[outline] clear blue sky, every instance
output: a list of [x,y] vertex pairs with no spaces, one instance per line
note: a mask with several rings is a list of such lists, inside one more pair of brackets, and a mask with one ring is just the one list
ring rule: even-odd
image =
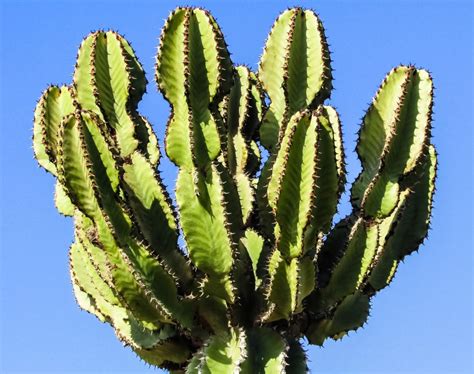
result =
[[[309,347],[310,367],[314,373],[473,373],[473,349],[472,293],[473,271],[473,197],[473,7],[470,1],[301,1],[289,3],[281,1],[188,1],[183,4],[201,5],[212,11],[221,25],[236,63],[246,63],[255,69],[266,36],[275,17],[287,6],[297,4],[314,8],[323,20],[331,47],[335,80],[331,104],[337,107],[342,118],[350,181],[358,174],[359,164],[354,152],[356,132],[364,112],[384,75],[397,63],[413,63],[432,72],[436,88],[433,140],[439,151],[439,175],[432,228],[429,239],[419,253],[408,258],[391,286],[375,297],[368,326],[340,342],[330,342],[323,348]],[[34,103],[48,83],[70,83],[78,44],[87,33],[98,28],[113,28],[124,34],[134,46],[151,82],[139,110],[149,117],[162,142],[168,110],[153,81],[153,63],[160,30],[169,12],[180,3],[167,1],[90,1],[5,1],[1,2],[1,87],[0,91],[1,219],[0,233],[1,255],[0,309],[1,329],[0,373],[51,373],[140,373],[153,372],[118,342],[110,328],[76,307],[69,278],[67,251],[72,239],[72,222],[56,213],[53,203],[53,178],[37,167],[30,148]],[[168,186],[173,184],[175,172],[168,162],[160,166]],[[346,200],[341,211],[348,211]]]

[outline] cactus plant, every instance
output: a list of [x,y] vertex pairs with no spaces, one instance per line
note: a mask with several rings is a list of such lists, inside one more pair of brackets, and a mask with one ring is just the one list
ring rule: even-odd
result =
[[[34,115],[34,153],[40,165],[57,178],[55,200],[59,212],[74,219],[75,239],[70,249],[70,266],[75,298],[81,307],[113,327],[118,338],[147,363],[175,372],[198,373],[303,373],[308,370],[301,338],[320,346],[328,338],[338,339],[366,323],[372,297],[391,282],[400,261],[419,247],[428,231],[436,172],[436,152],[429,140],[434,88],[428,71],[402,65],[389,72],[364,116],[356,149],[363,168],[350,190],[353,212],[336,223],[332,222],[345,184],[345,163],[340,120],[335,109],[325,104],[332,87],[330,56],[321,21],[313,11],[292,7],[278,16],[269,35],[256,74],[247,67],[233,65],[222,32],[210,13],[200,8],[178,8],[168,17],[159,42],[155,77],[159,89],[171,106],[165,141],[165,153],[178,168],[174,203],[157,172],[161,154],[151,124],[136,110],[148,81],[131,45],[115,31],[96,31],[85,38],[80,47],[71,86],[50,86],[41,96]],[[262,145],[269,154],[264,161],[261,155]]]

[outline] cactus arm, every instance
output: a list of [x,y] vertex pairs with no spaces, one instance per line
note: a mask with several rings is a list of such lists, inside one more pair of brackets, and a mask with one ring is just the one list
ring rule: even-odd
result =
[[60,170],[58,177],[59,181],[67,188],[68,195],[76,206],[90,218],[96,217],[99,211],[99,207],[93,191],[98,187],[93,184],[91,177],[91,169],[87,162],[87,157],[84,151],[78,127],[76,124],[77,120],[74,115],[70,115],[63,120],[61,130],[62,130],[59,155],[58,160],[58,167]]
[[129,44],[119,35],[112,31],[92,33],[81,45],[78,55],[74,78],[75,97],[83,109],[90,110],[97,114],[101,119],[105,119],[116,132],[118,147],[121,155],[126,156],[132,153],[139,145],[139,141],[147,143],[146,139],[140,139],[140,131],[143,135],[143,130],[137,130],[136,127],[143,127],[139,118],[137,123],[135,108],[145,89],[146,80],[144,73]]
[[362,326],[366,321],[369,315],[370,304],[368,296],[360,293],[354,293],[344,298],[344,299],[337,307],[334,313],[331,317],[322,319],[316,322],[313,322],[308,328],[306,335],[310,343],[322,346],[326,338],[330,337],[334,339],[340,339],[351,330],[355,330]]
[[33,145],[36,159],[40,165],[53,175],[56,175],[56,166],[55,166],[58,142],[58,128],[63,117],[73,112],[74,110],[70,88],[66,86],[59,87],[57,86],[50,86],[43,93],[36,107],[34,117],[33,140]]
[[238,189],[244,222],[247,222],[253,209],[254,195],[254,189],[252,177],[260,163],[260,152],[254,139],[256,130],[261,119],[262,103],[260,96],[260,92],[253,74],[245,66],[237,66],[234,84],[227,98],[225,119],[226,117],[227,137],[228,141],[227,150],[227,160],[230,171],[234,177],[236,185]]
[[[210,165],[204,174],[195,171],[191,172],[185,169],[179,171],[176,187],[176,194],[180,212],[181,224],[191,260],[198,268],[214,278],[220,279],[227,283],[226,279],[232,267],[232,239],[227,227],[227,219],[225,215],[225,208],[223,202],[223,191],[222,182],[215,166]],[[226,296],[232,298],[231,294]]]
[[[331,69],[329,63],[329,52],[321,22],[313,11],[294,8],[283,12],[275,22],[267,40],[259,65],[259,78],[272,101],[262,123],[260,134],[262,143],[267,149],[273,149],[277,143],[280,130],[287,126],[285,122],[296,112],[307,107],[314,108],[329,96],[329,92],[331,88]],[[311,48],[306,47],[311,44]]]
[[307,366],[307,360],[306,353],[301,344],[298,340],[292,340],[289,344],[286,361],[286,365],[285,370],[286,374],[306,374],[309,370]]
[[427,234],[430,222],[437,168],[437,156],[434,146],[430,145],[423,160],[417,166],[413,174],[413,181],[409,188],[411,192],[407,198],[406,205],[398,222],[396,232],[397,235],[392,238],[392,245],[397,252],[397,258],[401,259],[416,250]]
[[[384,91],[388,90],[387,84],[383,85],[374,103],[375,110],[370,108],[360,134],[358,152],[363,164],[364,169],[354,185],[352,201],[357,205],[359,201],[367,216],[386,217],[394,210],[398,200],[400,187],[399,183],[402,177],[411,172],[423,153],[422,150],[429,134],[432,108],[432,85],[431,78],[426,71],[402,66],[390,73],[387,82],[398,75],[402,76],[395,88],[400,94],[394,108],[389,106],[391,112],[381,114],[380,106],[375,106]],[[371,137],[378,137],[376,141],[379,146],[374,148],[380,150],[379,160],[374,159],[374,154],[368,156],[367,145],[363,144]],[[372,112],[378,112],[379,119],[373,120]],[[390,96],[393,105],[393,96],[385,92],[385,96]],[[369,165],[367,172],[364,170]],[[384,131],[380,131],[383,126]],[[369,160],[368,164],[365,159]]]
[[264,290],[264,294],[269,303],[266,312],[262,315],[261,319],[266,322],[275,321],[281,319],[289,319],[291,314],[297,308],[298,278],[298,268],[299,262],[297,258],[292,259],[287,261],[282,255],[281,252],[275,249],[270,256],[267,269],[268,277]]
[[[323,310],[337,303],[345,297],[355,292],[362,283],[376,254],[378,235],[378,226],[369,224],[360,218],[353,223],[349,230],[341,230],[340,233],[344,233],[349,236],[341,241],[346,242],[345,247],[330,276],[329,281],[323,288],[318,291],[315,302],[311,307],[314,312]],[[340,243],[341,239],[337,238],[336,240],[327,241],[325,245],[329,246],[336,243]],[[338,248],[323,248],[321,252],[333,252],[338,250]]]
[[177,248],[178,228],[175,214],[171,205],[171,201],[158,175],[144,156],[135,151],[123,165],[123,179],[122,184],[126,193],[127,200],[139,227],[144,237],[156,254],[160,256],[183,285],[189,284],[192,280],[192,272],[184,257]]
[[205,343],[204,348],[201,353],[202,357],[195,371],[188,371],[191,373],[201,373],[210,374],[214,373],[231,374],[238,372],[239,365],[245,355],[245,332],[236,328],[235,329],[231,329],[226,333],[214,335]]
[[242,374],[261,373],[267,374],[276,373],[282,373],[285,366],[285,353],[288,347],[284,339],[275,331],[267,327],[255,327],[247,332],[247,355],[240,366],[240,371]]
[[316,150],[318,146],[318,134],[316,120],[311,114],[307,113],[293,118],[288,125],[283,141],[273,168],[272,177],[268,187],[269,202],[275,213],[277,224],[275,228],[275,236],[278,241],[278,248],[286,258],[293,258],[302,254],[303,234],[308,221],[311,208],[313,190],[315,189],[315,180],[314,175],[317,163]]
[[363,167],[363,170],[353,185],[351,199],[355,206],[359,206],[365,190],[369,184],[371,179],[375,176],[380,165],[386,141],[391,135],[391,123],[395,121],[396,111],[403,99],[405,87],[407,83],[408,73],[406,69],[402,68],[398,68],[393,70],[386,76],[364,118],[359,134],[359,141],[357,145],[356,150]]
[[414,170],[408,185],[405,196],[400,199],[399,207],[394,211],[393,217],[390,221],[390,229],[385,233],[384,245],[368,281],[371,287],[375,290],[379,290],[389,284],[392,279],[398,264],[403,258],[418,248],[427,234],[429,226],[436,174],[437,161],[434,147],[430,145],[427,153]]
[[[170,339],[176,335],[174,328],[169,325],[161,327],[157,330],[150,330],[141,322],[135,319],[121,304],[112,291],[97,273],[82,245],[77,242],[71,247],[70,256],[71,271],[76,296],[82,308],[88,308],[102,321],[107,321],[114,327],[117,337],[132,348],[139,355],[148,362],[160,366],[164,361],[185,362],[190,355],[190,351],[184,340],[179,343]],[[92,304],[96,309],[90,309]]]
[[[272,291],[269,295],[270,301],[277,306],[271,318],[282,317],[288,318],[290,313],[301,307],[303,299],[313,291],[315,284],[315,275],[314,265],[310,259],[302,256],[309,250],[316,251],[316,242],[321,234],[329,230],[339,197],[343,176],[341,141],[337,140],[339,133],[332,128],[338,128],[337,118],[329,118],[328,109],[321,108],[317,111],[299,113],[292,117],[287,126],[273,165],[267,193],[269,204],[274,212],[277,222],[274,232],[277,249],[287,262],[278,262],[275,258],[269,262],[277,261],[279,266],[268,268],[270,273],[275,272],[270,277],[273,281],[281,283],[289,282],[293,287],[284,287],[280,284],[271,286]],[[282,290],[286,290],[290,293],[285,296]]]
[[210,108],[228,87],[232,74],[232,66],[219,29],[212,16],[207,12],[199,8],[180,8],[169,16],[161,37],[156,67],[156,78],[159,88],[172,107],[172,113],[168,123],[166,141],[166,151],[171,160],[178,166],[189,168],[193,164],[199,167],[203,167],[219,155],[221,148],[221,142],[217,125]]
[[[107,262],[111,280],[113,287],[121,301],[133,314],[138,319],[154,326],[163,322],[170,322],[170,318],[165,314],[155,298],[152,298],[133,266],[133,262],[127,255],[123,249],[117,246],[110,233],[104,218],[103,222],[96,224],[99,243],[94,244],[83,234],[79,233],[81,242],[84,247],[88,247],[87,252],[93,255],[94,252],[103,251],[106,253]],[[101,246],[96,248],[96,244]]]
[[[122,248],[117,256],[117,249],[114,238],[108,238],[109,246],[115,261],[119,261],[122,267],[123,273],[129,271],[128,282],[124,287],[131,283],[138,287],[139,293],[143,293],[154,308],[159,310],[159,315],[166,315],[165,320],[169,320],[170,311],[174,312],[175,316],[184,326],[189,327],[191,322],[189,313],[183,313],[184,305],[177,301],[176,287],[173,279],[150,254],[150,250],[134,240],[131,236],[131,219],[123,210],[118,201],[114,192],[119,179],[112,154],[106,147],[106,141],[95,122],[85,112],[71,122],[64,122],[63,135],[62,163],[64,172],[65,183],[74,201],[77,201],[78,207],[98,224],[103,226],[102,232],[104,236],[110,237],[109,229],[111,229],[119,244]],[[74,165],[74,161],[69,160],[77,153],[82,154],[84,164]],[[79,176],[68,170],[76,171],[79,165]],[[83,184],[78,185],[77,180]],[[90,191],[85,190],[90,187]]]
[[100,33],[96,36],[92,57],[94,65],[94,76],[93,83],[97,92],[97,99],[107,121],[116,131],[118,145],[121,155],[125,157],[131,154],[138,146],[138,142],[135,136],[135,125],[132,120],[129,110],[127,106],[129,99],[129,92],[131,91],[133,78],[126,62],[126,56],[118,34],[110,32]]
[[287,349],[287,345],[283,338],[275,331],[266,327],[250,329],[247,334],[247,356],[240,366],[240,374],[262,373],[267,374],[284,372],[285,362],[285,353]]
[[187,102],[185,96],[185,84],[187,67],[185,64],[186,54],[184,50],[186,25],[189,16],[185,8],[178,8],[169,16],[161,34],[156,63],[156,71],[155,78],[159,89],[172,107],[172,112],[166,128],[165,149],[168,156],[174,164],[192,166],[191,143],[191,130],[189,124],[189,111]]

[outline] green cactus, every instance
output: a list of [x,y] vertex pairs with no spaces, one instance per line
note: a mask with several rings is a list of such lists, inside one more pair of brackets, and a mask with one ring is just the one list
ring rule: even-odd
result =
[[[345,163],[340,121],[334,108],[324,104],[331,91],[330,56],[321,21],[313,11],[296,8],[285,10],[273,24],[256,74],[244,66],[233,66],[223,35],[212,15],[199,8],[177,8],[169,17],[162,31],[156,62],[156,83],[171,107],[165,141],[165,153],[179,169],[175,192],[176,208],[160,178],[158,141],[148,121],[136,110],[147,84],[144,72],[129,43],[114,31],[96,31],[85,38],[80,47],[71,86],[50,86],[39,99],[34,118],[34,153],[40,165],[57,178],[55,200],[59,212],[74,219],[75,240],[70,249],[70,270],[78,305],[113,326],[117,337],[147,363],[178,373],[303,373],[308,370],[301,339],[320,345],[328,338],[338,339],[365,324],[373,295],[390,283],[401,260],[419,247],[426,235],[429,225],[436,173],[436,152],[430,141],[433,88],[429,73],[411,66],[398,66],[387,75],[363,120],[356,149],[363,167],[351,190],[352,213],[334,225],[333,220],[345,182]],[[270,154],[261,168],[260,145]],[[180,249],[179,236],[183,236],[186,248]]]

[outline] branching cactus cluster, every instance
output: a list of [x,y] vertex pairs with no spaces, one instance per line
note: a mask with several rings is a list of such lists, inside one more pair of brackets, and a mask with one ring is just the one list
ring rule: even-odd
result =
[[[371,297],[390,283],[401,260],[418,248],[428,231],[436,170],[436,153],[429,140],[434,88],[428,72],[411,66],[398,66],[386,76],[363,120],[356,149],[363,167],[351,190],[352,213],[335,224],[333,220],[345,182],[345,164],[340,122],[335,109],[323,103],[330,97],[332,75],[329,52],[321,22],[313,11],[299,8],[287,9],[277,18],[269,35],[256,74],[244,66],[233,66],[220,26],[208,12],[199,8],[179,8],[172,12],[163,28],[156,61],[156,83],[171,107],[165,141],[165,153],[178,168],[174,204],[160,177],[158,141],[147,119],[136,110],[148,82],[131,46],[122,36],[109,30],[89,34],[79,48],[72,86],[49,86],[38,103],[34,118],[34,150],[38,163],[57,178],[55,201],[60,213],[74,217],[75,240],[70,249],[70,269],[78,305],[114,327],[117,337],[147,363],[178,373],[305,373],[308,369],[302,339],[321,346],[327,338],[338,339],[363,325],[368,317]],[[262,161],[261,146],[269,155]]]

